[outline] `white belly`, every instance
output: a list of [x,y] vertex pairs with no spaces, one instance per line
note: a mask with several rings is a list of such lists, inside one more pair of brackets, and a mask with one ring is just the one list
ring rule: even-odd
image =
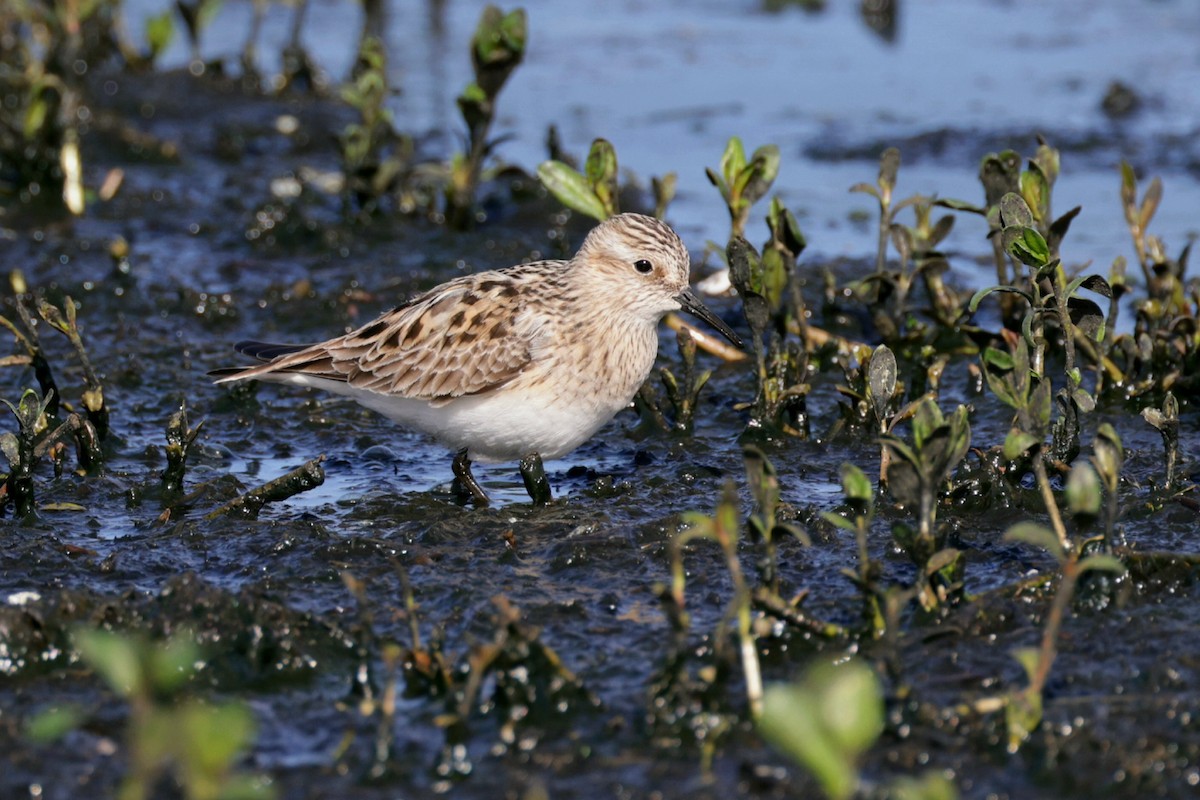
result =
[[341,383],[292,374],[287,382],[323,389],[344,395],[406,427],[426,433],[455,451],[468,448],[469,459],[485,462],[511,461],[535,452],[545,459],[554,459],[568,454],[588,439],[619,411],[628,405],[631,397],[603,397],[579,393],[568,387],[548,392],[509,387],[479,396],[461,397],[439,405],[422,400],[397,397],[353,388]]

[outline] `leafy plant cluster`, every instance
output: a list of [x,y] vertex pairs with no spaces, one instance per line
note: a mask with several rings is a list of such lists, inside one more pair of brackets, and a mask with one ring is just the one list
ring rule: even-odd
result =
[[[973,602],[964,554],[951,543],[938,511],[970,516],[964,497],[986,498],[973,509],[1019,508],[1028,518],[1011,526],[1005,537],[1049,553],[1058,570],[1039,579],[1050,597],[1039,644],[1012,653],[1027,673],[1027,683],[970,704],[982,718],[1001,713],[1011,751],[1019,748],[1042,723],[1044,690],[1055,659],[1057,639],[1082,580],[1112,589],[1111,578],[1154,561],[1120,536],[1124,452],[1119,434],[1096,411],[1133,406],[1164,438],[1163,477],[1151,490],[1152,505],[1191,490],[1179,482],[1179,403],[1192,395],[1199,295],[1185,275],[1189,246],[1175,258],[1148,231],[1163,190],[1156,178],[1140,198],[1133,169],[1121,166],[1120,197],[1142,273],[1145,296],[1130,298],[1124,258],[1116,257],[1107,275],[1071,271],[1063,261],[1067,234],[1081,207],[1056,216],[1051,207],[1060,154],[1043,139],[1027,160],[1012,150],[985,156],[980,165],[984,204],[923,196],[897,197],[900,152],[883,152],[877,181],[852,186],[878,203],[878,245],[873,273],[843,284],[827,272],[821,306],[809,305],[797,266],[806,238],[778,197],[765,215],[770,236],[760,251],[744,238],[750,207],[767,194],[778,169],[778,151],[768,145],[749,156],[735,137],[709,177],[728,207],[731,225],[725,260],[751,334],[756,397],[745,403],[748,483],[757,511],[742,522],[736,497],[729,489],[713,516],[694,515],[671,548],[673,581],[661,593],[677,642],[653,689],[657,722],[676,738],[687,729],[708,760],[718,738],[734,729],[739,713],[720,690],[740,672],[751,719],[770,719],[763,734],[820,774],[801,744],[822,741],[797,715],[770,716],[771,692],[764,692],[757,653],[781,630],[767,622],[844,647],[846,641],[895,640],[910,605],[930,619]],[[878,438],[879,469],[842,468],[843,508],[821,513],[824,522],[855,537],[859,567],[844,572],[862,594],[861,624],[848,628],[813,618],[801,608],[806,592],[784,585],[775,566],[776,537],[805,542],[804,531],[780,522],[779,477],[754,442],[785,448],[788,438],[810,438],[810,390],[831,371],[844,379],[837,417],[823,437],[826,441],[861,434]],[[731,603],[700,664],[693,664],[683,555],[704,539],[719,545],[732,585]],[[563,204],[597,218],[616,213],[611,147],[598,139],[584,174],[550,161],[538,172]],[[980,217],[992,246],[998,282],[967,297],[946,283],[949,260],[938,248],[955,225],[955,214]],[[961,403],[947,414],[940,402],[943,372],[953,362],[965,362],[994,400],[1012,410],[1011,428],[1002,443],[972,443],[971,408]],[[916,580],[889,584],[872,542],[885,503],[893,544],[913,562]],[[680,343],[686,381],[663,375],[677,419],[688,420],[708,373],[695,380],[694,354]],[[820,778],[830,797],[847,797],[845,775]],[[687,424],[668,426],[648,387],[642,401],[668,428],[686,432]],[[743,567],[745,530],[757,556],[753,573]],[[833,763],[838,734],[831,732],[822,752],[821,764]],[[1136,314],[1131,332],[1117,327],[1123,304]],[[900,666],[887,662],[897,692],[904,686]],[[917,796],[940,796],[946,787],[929,784]],[[981,308],[988,297],[999,301],[997,315]],[[851,318],[870,321],[857,329],[844,323]]]

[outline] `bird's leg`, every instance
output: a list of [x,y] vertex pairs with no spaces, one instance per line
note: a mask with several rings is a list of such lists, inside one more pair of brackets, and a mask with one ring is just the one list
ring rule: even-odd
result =
[[452,463],[452,469],[455,479],[452,485],[454,493],[461,498],[473,500],[476,506],[488,506],[489,498],[472,475],[467,447],[456,453]]
[[519,463],[519,467],[525,487],[535,506],[540,506],[549,503],[552,499],[551,487],[546,476],[542,460],[538,453],[534,452],[522,458]]

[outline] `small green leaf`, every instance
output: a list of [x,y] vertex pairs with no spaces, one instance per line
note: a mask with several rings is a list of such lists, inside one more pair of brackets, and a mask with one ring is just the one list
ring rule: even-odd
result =
[[857,531],[857,525],[852,521],[835,512],[825,511],[819,515],[828,523],[838,528],[852,532]]
[[912,420],[913,443],[918,451],[923,450],[926,442],[934,435],[935,431],[944,425],[944,417],[936,402],[927,395],[918,405]]
[[80,707],[74,705],[51,706],[39,712],[27,721],[25,729],[26,736],[36,743],[45,744],[51,743],[61,739],[64,735],[78,727],[85,720],[85,715]]
[[879,681],[873,670],[857,660],[839,666],[823,665],[815,669],[805,680],[813,689],[820,702],[824,724],[831,734],[838,749],[852,759],[865,752],[881,733],[883,728],[883,698]]
[[1047,265],[1050,258],[1050,252],[1046,241],[1038,231],[1031,227],[1020,228],[1020,234],[1008,245],[1008,252],[1024,264],[1035,268]]
[[1015,363],[1011,354],[1005,351],[990,346],[985,348],[982,357],[985,364],[1001,371],[1009,371],[1014,369]]
[[74,645],[91,668],[101,675],[113,690],[125,696],[139,693],[144,690],[145,675],[142,670],[140,655],[143,644],[136,639],[101,630],[78,629],[73,636]]
[[1037,648],[1029,647],[1013,649],[1009,654],[1022,665],[1028,679],[1032,681],[1038,670],[1038,665],[1040,657],[1040,652]]
[[1069,511],[1074,515],[1084,515],[1095,516],[1099,514],[1102,503],[1101,483],[1098,476],[1093,468],[1085,462],[1081,462],[1074,465],[1069,473],[1065,491]]
[[746,159],[743,145],[739,137],[733,136],[728,141],[720,162],[719,169],[726,185],[732,187],[746,167]]
[[1060,562],[1064,561],[1066,555],[1062,544],[1054,532],[1044,526],[1030,522],[1022,522],[1011,526],[1004,535],[1005,541],[1017,541],[1043,548],[1049,552]]
[[841,468],[840,475],[844,494],[848,500],[870,503],[873,499],[873,486],[861,469],[851,463],[844,463]]
[[954,548],[945,548],[933,554],[926,563],[924,572],[927,576],[931,576],[959,562],[963,556],[962,551]]
[[198,646],[189,634],[179,633],[166,642],[154,647],[149,663],[150,679],[155,689],[160,692],[170,692],[187,682],[191,677],[201,656]]
[[174,18],[172,9],[168,9],[159,14],[149,17],[145,24],[145,33],[149,50],[150,59],[154,60],[167,49],[174,36]]
[[1049,187],[1045,177],[1037,166],[1021,173],[1019,185],[1020,185],[1021,194],[1034,216],[1035,220],[1043,220],[1047,210],[1049,199]]
[[986,215],[986,209],[971,203],[965,201],[949,198],[939,198],[934,201],[933,205],[959,211],[967,212],[982,215]]
[[863,182],[859,182],[850,187],[849,192],[854,193],[864,193],[869,194],[877,199],[881,199],[879,191],[877,187],[873,185]]
[[1009,460],[1014,460],[1024,455],[1029,449],[1042,442],[1041,438],[1017,428],[1012,428],[1006,437],[1003,447],[1004,457]]
[[542,163],[538,168],[538,176],[549,192],[566,207],[601,221],[608,219],[605,206],[595,193],[584,176],[562,162],[550,160]]
[[1138,215],[1138,221],[1143,232],[1147,229],[1161,201],[1163,190],[1162,180],[1156,176],[1151,182],[1144,195]]
[[1125,573],[1127,569],[1124,563],[1118,558],[1114,556],[1105,554],[1095,554],[1083,558],[1079,563],[1078,570],[1082,573],[1087,571],[1094,570],[1109,572],[1116,574],[1121,574]]
[[1032,226],[1035,221],[1032,213],[1028,205],[1020,195],[1014,192],[1009,192],[1000,199],[999,206],[1003,228],[1023,228]]
[[975,292],[969,302],[968,309],[972,314],[976,311],[981,300],[990,294],[998,292],[1004,292],[1017,294],[1022,296],[1032,307],[1033,303],[1033,299],[1030,294],[1015,287],[998,285],[996,286],[986,287]]
[[608,140],[597,138],[592,144],[585,165],[585,175],[596,197],[604,205],[606,219],[619,213],[618,200],[618,165],[615,150]]

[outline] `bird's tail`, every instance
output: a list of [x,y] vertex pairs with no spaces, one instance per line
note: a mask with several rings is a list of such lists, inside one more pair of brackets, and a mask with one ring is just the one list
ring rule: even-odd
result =
[[287,357],[311,349],[312,345],[283,344],[254,341],[240,341],[233,346],[236,351],[264,363],[249,366],[220,368],[206,373],[215,379],[213,383],[224,383],[247,379],[282,380],[285,375],[310,368],[323,357],[315,352],[312,359],[291,359]]

